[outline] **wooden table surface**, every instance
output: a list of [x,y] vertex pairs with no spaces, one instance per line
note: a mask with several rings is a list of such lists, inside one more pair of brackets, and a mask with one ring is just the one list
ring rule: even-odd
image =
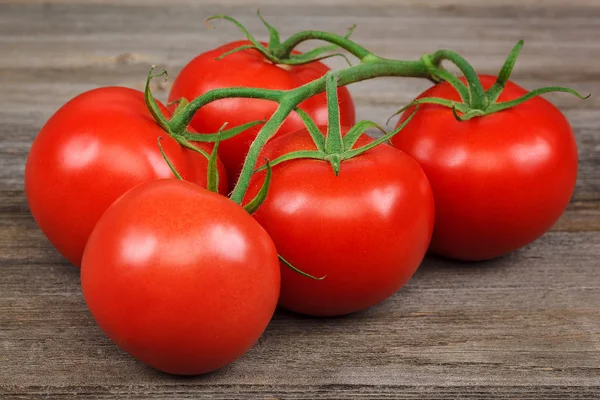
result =
[[[0,398],[196,398],[204,396],[218,398],[600,398],[600,99],[600,15],[600,1],[416,1],[267,0],[251,5],[244,1],[141,0],[137,1],[63,1],[0,0]],[[381,56],[416,60],[421,54],[446,47],[463,53],[480,72],[495,73],[513,44],[522,37],[527,41],[512,77],[528,89],[550,84],[567,85],[594,96],[584,102],[563,93],[548,96],[569,118],[579,144],[580,166],[577,188],[567,212],[551,231],[521,251],[486,263],[456,263],[429,256],[409,284],[385,303],[354,315],[337,318],[307,318],[280,310],[258,344],[244,357],[221,371],[193,378],[171,377],[138,363],[111,343],[95,324],[84,303],[79,284],[79,273],[55,251],[34,223],[23,192],[23,168],[30,144],[46,119],[67,100],[84,91],[98,86],[119,85],[142,88],[149,64],[165,65],[174,76],[193,55],[241,37],[235,27],[216,21],[217,30],[208,30],[201,21],[213,13],[228,13],[242,20],[253,32],[267,38],[254,13],[257,8],[286,35],[307,28],[343,33],[353,22],[359,24],[353,38]],[[424,80],[391,78],[360,83],[351,87],[360,117],[385,123],[387,117],[430,84]],[[155,87],[158,98],[165,99],[169,83]],[[335,59],[330,65],[342,68],[343,62]]]

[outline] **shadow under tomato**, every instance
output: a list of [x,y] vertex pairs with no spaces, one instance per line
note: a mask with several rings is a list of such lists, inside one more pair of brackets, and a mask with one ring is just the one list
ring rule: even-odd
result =
[[484,268],[497,267],[509,264],[511,259],[518,258],[522,249],[514,251],[488,260],[474,261],[461,260],[450,258],[430,252],[428,252],[419,269],[426,268]]
[[164,372],[142,363],[136,360],[142,367],[145,376],[150,376],[158,381],[163,380],[170,383],[183,383],[181,384],[208,381],[212,381],[218,378],[219,376],[228,374],[228,370],[232,368],[239,359],[232,363],[215,371],[197,375],[181,375]]
[[323,321],[334,320],[341,321],[346,320],[362,313],[367,310],[355,312],[353,313],[335,316],[313,316],[297,313],[293,311],[288,310],[278,305],[273,319],[297,320],[300,321]]

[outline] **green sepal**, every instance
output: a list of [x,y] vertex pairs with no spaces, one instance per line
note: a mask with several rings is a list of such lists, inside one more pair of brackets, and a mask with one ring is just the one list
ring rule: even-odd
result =
[[490,105],[494,103],[498,98],[502,92],[505,86],[509,79],[519,54],[524,44],[524,40],[519,40],[515,46],[512,49],[504,63],[498,75],[495,83],[486,91],[486,95],[488,99]]
[[[277,63],[279,64],[295,66],[293,65],[301,65],[324,60],[329,58],[338,57],[338,56],[344,58],[349,67],[353,65],[346,55],[342,53],[326,54],[328,55],[314,57],[312,51],[298,55],[292,54],[286,59],[278,59]],[[323,51],[319,51],[318,54],[328,51],[333,49],[324,49]],[[318,50],[322,48],[313,49],[313,50]],[[322,46],[325,47],[330,47],[328,46]],[[337,48],[337,46],[334,47]]]
[[426,65],[433,79],[437,83],[444,81],[451,85],[458,93],[461,98],[462,102],[468,102],[470,98],[469,88],[456,76],[440,66],[435,66],[432,61],[430,55],[427,54],[421,57],[422,62]]
[[470,63],[457,53],[451,50],[439,50],[430,55],[433,65],[439,64],[443,60],[448,60],[455,64],[463,74],[467,82],[467,86],[469,90],[469,96],[468,105],[472,108],[484,109],[489,104],[479,77]]
[[440,70],[434,71],[435,75],[447,82],[456,90],[460,97],[463,103],[468,102],[470,98],[470,93],[469,89],[457,76],[453,74],[448,71],[442,69],[438,69]]
[[179,144],[188,149],[202,155],[207,159],[210,159],[210,154],[209,154],[205,151],[195,146],[190,143],[184,138],[180,136],[172,136]]
[[249,203],[244,206],[244,209],[250,214],[252,214],[263,204],[266,199],[272,175],[272,170],[271,165],[269,160],[266,160],[266,168],[267,170],[265,178],[261,187],[259,191],[253,199]]
[[418,106],[420,104],[432,104],[441,105],[449,108],[455,110],[465,113],[469,110],[466,105],[462,103],[457,103],[454,101],[446,99],[432,97],[423,98],[414,100],[410,103],[406,105],[396,112],[389,117],[386,123],[388,123],[394,117],[402,113],[408,109],[414,106]]
[[182,97],[182,98],[173,101],[167,104],[168,107],[173,106],[171,105],[177,104],[177,106],[173,112],[171,118],[181,112],[189,103],[187,99]]
[[222,141],[223,140],[229,139],[248,129],[257,125],[264,124],[266,120],[256,120],[238,126],[233,128],[228,129],[218,133],[207,134],[201,133],[194,133],[187,131],[181,136],[186,140],[194,142],[207,142],[212,143],[218,140]]
[[144,92],[144,97],[146,105],[155,120],[161,127],[167,133],[182,146],[199,153],[208,159],[210,157],[208,153],[203,150],[196,147],[191,144],[181,135],[176,133],[171,129],[169,121],[165,118],[151,93],[150,86],[150,82],[154,77],[163,76],[167,77],[167,71],[165,70],[158,74],[153,74],[153,70],[157,66],[153,65],[150,70],[148,75]]
[[219,180],[217,160],[219,159],[217,157],[219,145],[221,140],[220,135],[223,131],[227,124],[227,121],[219,130],[217,134],[217,139],[214,143],[214,146],[208,160],[207,181],[207,189],[213,192],[218,193]]
[[415,109],[407,119],[399,126],[393,131],[372,142],[361,147],[357,149],[349,150],[345,151],[342,155],[343,160],[349,159],[364,153],[365,152],[392,138],[395,135],[401,131],[412,119],[418,111],[418,105],[416,104]]
[[326,274],[322,277],[318,278],[314,276],[302,271],[294,266],[280,255],[281,254],[278,254],[279,260],[287,267],[291,269],[295,272],[298,273],[303,276],[310,278],[314,280],[322,280],[326,278]]
[[556,92],[565,92],[574,95],[580,99],[584,100],[590,97],[591,93],[585,96],[572,89],[564,87],[545,87],[543,88],[539,88],[529,92],[521,97],[513,100],[499,103],[495,103],[491,105],[485,110],[485,114],[489,114],[504,110],[521,104],[530,99],[545,93]]
[[312,139],[316,146],[319,151],[325,151],[325,137],[312,118],[303,110],[298,107],[296,107],[294,111],[298,114],[303,121]]
[[279,33],[277,29],[266,21],[260,13],[260,9],[257,9],[257,15],[268,30],[270,35],[269,42],[269,47],[270,49],[278,47],[281,43]]
[[385,129],[378,124],[374,122],[366,120],[362,120],[353,126],[346,134],[343,138],[344,146],[345,149],[351,149],[359,138],[364,132],[367,128],[376,128],[384,134],[386,134]]
[[261,50],[254,45],[250,44],[251,45],[244,45],[237,47],[222,54],[218,56],[215,60],[219,61],[228,56],[235,53],[246,50],[251,49],[257,50],[259,51]]
[[145,103],[156,123],[166,132],[172,136],[172,132],[168,121],[161,111],[158,105],[151,92],[150,85],[151,80],[156,77],[165,76],[165,82],[168,78],[168,74],[166,69],[163,69],[159,74],[154,74],[153,72],[157,65],[152,65],[147,76],[145,87],[144,94]]
[[340,171],[341,169],[341,165],[342,157],[339,153],[335,153],[333,154],[328,154],[325,156],[325,160],[329,162],[331,166],[336,177],[339,176]]
[[451,108],[453,115],[458,122],[461,122],[466,121],[472,118],[485,115],[485,112],[481,110],[475,109],[471,109],[461,115],[458,114],[456,104],[453,104],[455,105]]
[[183,180],[182,176],[180,175],[172,163],[169,159],[164,151],[163,147],[161,143],[163,139],[160,135],[157,139],[158,146],[161,154],[163,158],[177,179],[182,180]]
[[232,50],[218,57],[218,59],[222,58],[226,55],[231,54],[234,52],[242,50],[249,48],[254,48],[266,57],[272,59],[269,49],[260,43],[241,23],[232,17],[222,14],[216,14],[205,19],[206,24],[212,27],[212,25],[208,22],[215,19],[223,19],[228,21],[232,23],[246,36],[247,40],[251,42],[254,47],[246,45],[250,47],[241,48],[244,46]]
[[[308,150],[301,150],[299,151],[291,152],[276,158],[270,162],[270,166],[273,167],[281,163],[297,159],[309,159],[326,160],[326,154],[322,152],[318,151]],[[259,172],[267,168],[265,164],[254,171],[255,172]]]

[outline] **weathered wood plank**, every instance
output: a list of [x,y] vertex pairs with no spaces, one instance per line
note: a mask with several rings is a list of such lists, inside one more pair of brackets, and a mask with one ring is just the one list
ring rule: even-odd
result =
[[[527,42],[513,75],[527,89],[549,84],[567,85],[583,92],[600,93],[600,75],[596,65],[600,47],[600,1],[589,0],[428,1],[307,0],[301,2],[266,0],[250,5],[246,1],[138,0],[0,0],[0,398],[29,398],[215,398],[498,398],[549,399],[600,398],[600,277],[597,270],[600,257],[600,101],[596,95],[584,102],[563,94],[547,96],[566,114],[574,129],[580,152],[580,173],[574,199],[554,230],[521,251],[488,263],[456,263],[429,255],[411,282],[388,301],[363,313],[341,318],[305,318],[280,309],[262,339],[245,357],[224,370],[197,378],[179,378],[161,374],[131,359],[103,335],[86,309],[79,285],[79,274],[52,248],[29,215],[23,191],[23,166],[30,144],[44,122],[61,104],[81,92],[98,86],[123,85],[141,89],[150,63],[165,65],[173,77],[194,54],[241,37],[235,27],[216,21],[216,31],[204,28],[202,18],[215,13],[230,13],[241,20],[262,39],[266,39],[264,28],[254,15],[257,6],[286,35],[304,29],[322,29],[342,33],[353,23],[359,23],[355,39],[382,56],[411,59],[444,46],[465,54],[481,72],[495,73],[515,41],[523,37]],[[429,85],[425,81],[405,79],[381,79],[351,86],[360,117],[381,122]],[[155,94],[164,101],[170,84],[155,84]],[[344,67],[343,59],[328,60],[332,67]]]
[[[430,256],[408,285],[390,300],[367,311],[349,317],[324,319],[307,318],[280,311],[257,346],[240,361],[220,372],[177,383],[189,385],[215,385],[219,383],[242,385],[294,383],[310,386],[331,385],[427,385],[432,384],[513,386],[516,382],[522,385],[594,385],[600,372],[600,301],[596,265],[600,250],[598,233],[550,233],[531,246],[508,257],[478,265],[451,262]],[[7,360],[28,360],[0,365],[0,374],[25,387],[48,385],[48,376],[52,376],[52,385],[124,385],[128,383],[173,384],[172,377],[157,373],[133,360],[110,343],[95,325],[85,308],[78,284],[78,272],[55,255],[27,217],[17,222],[2,221],[1,230],[15,236],[12,249],[2,249],[3,279],[7,281],[0,295],[0,328]],[[20,248],[29,240],[41,242],[39,248],[29,249],[30,255],[23,259]],[[26,230],[11,230],[11,225],[26,225]]]
[[593,399],[598,397],[600,387],[558,386],[538,386],[534,387],[522,386],[504,388],[500,392],[497,387],[481,386],[471,386],[467,388],[461,388],[441,386],[382,386],[360,385],[329,385],[320,387],[315,386],[290,385],[283,388],[266,385],[223,385],[192,387],[172,384],[167,386],[155,385],[150,387],[141,385],[112,386],[108,387],[98,386],[68,386],[53,388],[45,386],[35,387],[25,395],[16,388],[7,388],[4,393],[12,399],[24,399],[31,400],[52,398],[62,400],[87,398],[102,399],[126,398],[134,400],[139,399],[156,399],[171,400],[204,398],[217,399],[238,399],[242,398],[263,399],[392,399],[406,400],[427,398],[443,400],[466,399],[482,399],[491,400],[510,399],[531,400],[535,399],[552,400],[577,399]]

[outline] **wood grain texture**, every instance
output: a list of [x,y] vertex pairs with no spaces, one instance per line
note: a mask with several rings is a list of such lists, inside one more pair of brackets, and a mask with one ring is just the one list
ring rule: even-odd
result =
[[[216,21],[216,31],[205,28],[201,20],[214,13],[230,13],[266,40],[264,29],[254,15],[256,7],[286,35],[305,29],[319,29],[342,33],[355,22],[359,25],[353,38],[381,56],[410,59],[445,46],[463,53],[480,72],[495,73],[516,39],[527,40],[513,77],[528,89],[550,84],[567,85],[583,92],[600,93],[600,74],[596,65],[600,55],[600,2],[595,0],[561,1],[512,0],[508,1],[287,1],[265,0],[251,5],[242,0],[216,1],[103,0],[83,1],[0,0],[0,398],[117,399],[252,398],[426,398],[579,399],[600,397],[600,129],[600,102],[597,95],[583,102],[562,94],[548,96],[566,115],[574,129],[580,152],[580,172],[574,200],[552,231],[523,250],[491,262],[467,265],[429,256],[410,283],[388,301],[364,312],[342,318],[306,318],[280,310],[257,345],[243,359],[220,371],[196,378],[179,378],[159,373],[131,359],[104,336],[86,309],[80,290],[78,273],[48,243],[29,214],[23,190],[23,166],[30,144],[44,122],[61,104],[81,92],[98,86],[119,85],[142,88],[149,64],[158,63],[174,76],[193,55],[241,36],[232,26]],[[425,81],[406,79],[379,79],[351,86],[360,118],[383,122],[428,85]],[[155,92],[164,101],[170,83],[156,85]],[[331,60],[332,67],[343,67],[343,60]]]

